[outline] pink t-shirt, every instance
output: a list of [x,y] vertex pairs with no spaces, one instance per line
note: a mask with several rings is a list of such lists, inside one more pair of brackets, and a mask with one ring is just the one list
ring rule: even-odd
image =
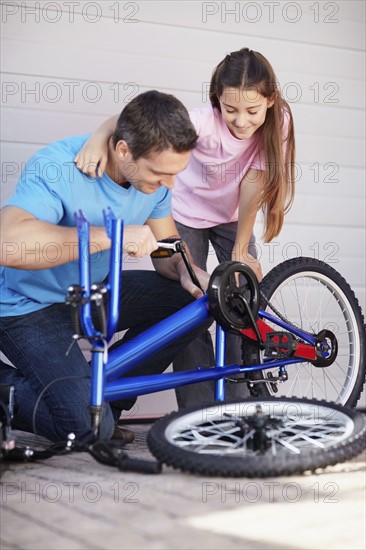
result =
[[259,134],[256,132],[251,138],[240,140],[233,136],[227,127],[218,110],[210,106],[195,109],[190,112],[191,120],[199,136],[196,148],[192,152],[190,162],[186,169],[177,175],[175,187],[172,194],[173,217],[180,223],[195,228],[206,228],[238,220],[238,213],[240,182],[247,171],[251,168],[265,170],[265,159],[260,154]]

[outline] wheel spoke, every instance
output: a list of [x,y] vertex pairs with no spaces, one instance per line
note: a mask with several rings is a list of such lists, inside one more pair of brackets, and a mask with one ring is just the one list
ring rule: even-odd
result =
[[[311,363],[299,363],[288,367],[288,380],[278,384],[279,391],[277,395],[316,398],[343,404],[347,403],[355,386],[358,373],[362,363],[360,355],[360,339],[363,338],[361,327],[354,311],[355,305],[351,303],[341,287],[332,279],[323,273],[304,267],[304,271],[296,271],[292,276],[291,274],[266,294],[270,302],[292,324],[317,335],[321,330],[327,329],[334,333],[338,343],[338,354],[333,363],[327,367],[317,368]],[[275,395],[270,384],[266,384],[270,395]],[[265,283],[261,288],[265,294]],[[276,326],[272,325],[274,330],[278,330]]]
[[306,399],[282,398],[269,397],[258,399],[246,399],[239,402],[219,403],[198,409],[173,413],[157,421],[152,427],[148,436],[149,448],[157,459],[181,470],[207,475],[230,477],[246,476],[251,477],[263,477],[294,474],[325,467],[337,461],[341,462],[359,454],[366,445],[366,421],[362,413],[333,404]]
[[[314,449],[324,449],[341,441],[348,436],[352,422],[347,416],[341,413],[329,415],[329,411],[321,412],[317,411],[317,418],[311,406],[299,410],[296,415],[277,414],[268,416],[269,427],[266,432],[269,443],[269,447],[266,452],[275,455],[284,453],[297,454]],[[248,414],[243,417],[238,414],[223,414],[229,418],[222,420],[220,409],[209,422],[202,415],[202,411],[197,416],[188,415],[187,421],[178,423],[172,436],[173,443],[182,448],[202,454],[215,454],[235,456],[256,456],[262,454],[253,444],[257,431],[253,428],[251,418],[256,418],[256,414]],[[261,405],[261,409],[266,410],[266,401]]]

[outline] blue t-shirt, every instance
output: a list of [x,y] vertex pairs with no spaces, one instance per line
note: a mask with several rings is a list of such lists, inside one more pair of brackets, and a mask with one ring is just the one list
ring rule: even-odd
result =
[[[90,178],[79,171],[72,160],[90,135],[83,136],[66,138],[56,142],[37,152],[27,163],[13,195],[5,204],[22,208],[42,221],[68,227],[75,227],[74,213],[82,209],[90,225],[104,226],[103,210],[111,207],[116,217],[124,219],[124,225],[143,225],[148,218],[162,218],[171,214],[171,192],[162,187],[152,194],[145,194],[135,189],[132,184],[127,190],[114,182],[105,174],[99,179]],[[68,286],[79,282],[78,260],[43,270],[22,270],[0,266],[0,276],[1,298],[0,302],[1,316],[15,316],[32,312],[65,300]],[[109,268],[109,251],[100,251],[91,255],[91,282],[100,282],[107,276]],[[47,248],[54,258],[58,244],[49,242],[39,253],[47,258]],[[32,254],[32,250],[27,249],[24,243],[22,255]]]

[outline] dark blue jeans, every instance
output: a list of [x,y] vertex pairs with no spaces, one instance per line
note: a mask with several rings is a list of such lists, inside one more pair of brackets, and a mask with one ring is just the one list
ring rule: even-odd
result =
[[[92,436],[88,406],[90,389],[90,367],[78,345],[71,346],[73,333],[70,308],[61,302],[27,315],[0,318],[0,349],[16,368],[9,367],[2,363],[0,367],[0,382],[14,384],[16,411],[14,427],[20,429],[38,433],[53,441],[64,440],[70,432],[74,432],[79,439]],[[128,329],[122,340],[128,340],[195,300],[178,283],[165,278],[153,271],[130,271],[123,272],[118,332]],[[159,352],[133,371],[134,375],[161,373],[167,368],[177,354],[200,333],[200,328],[196,328]],[[100,436],[108,438],[113,434],[114,418],[110,404],[105,404],[102,419]],[[120,409],[129,409],[136,400],[128,400],[116,403]]]

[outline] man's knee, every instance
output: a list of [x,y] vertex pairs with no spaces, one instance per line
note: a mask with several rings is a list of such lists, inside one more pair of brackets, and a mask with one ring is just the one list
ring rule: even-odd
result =
[[[95,433],[93,425],[93,419],[89,409],[78,413],[75,410],[74,414],[70,414],[67,420],[54,419],[54,433],[51,439],[55,441],[65,441],[71,433],[75,435],[76,441],[81,442],[90,440],[95,437]],[[98,421],[98,437],[105,439],[110,439],[113,433],[115,424],[114,418],[110,406],[104,403],[101,415]]]

